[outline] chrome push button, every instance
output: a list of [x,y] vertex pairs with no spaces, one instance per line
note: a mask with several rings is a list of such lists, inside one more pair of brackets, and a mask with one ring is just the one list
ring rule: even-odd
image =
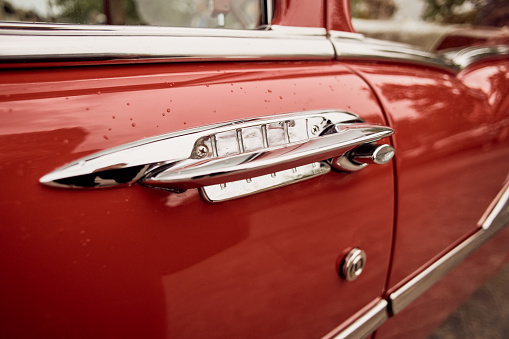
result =
[[364,268],[366,261],[366,256],[365,252],[358,248],[354,248],[346,255],[341,264],[339,270],[340,276],[344,279],[348,281],[352,281],[356,279],[362,272]]

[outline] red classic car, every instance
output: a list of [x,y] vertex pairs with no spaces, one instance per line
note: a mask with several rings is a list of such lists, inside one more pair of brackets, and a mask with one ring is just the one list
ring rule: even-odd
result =
[[[171,1],[166,3],[137,0],[138,26],[11,22],[0,22],[0,173],[2,192],[0,200],[1,305],[0,334],[1,338],[363,338],[415,338],[429,335],[455,308],[507,262],[509,249],[509,137],[509,40],[504,29],[438,26],[419,32],[420,46],[387,41],[389,37],[410,42],[394,28],[399,19],[368,25],[366,16],[357,21],[359,34],[352,25],[348,0],[303,0],[217,1]],[[104,13],[94,12],[93,22],[129,23],[125,1],[106,0]],[[194,6],[200,15],[172,15],[181,27],[161,27],[169,7],[185,11]],[[384,13],[393,16],[400,1],[385,1]],[[59,1],[61,13],[70,8],[84,2]],[[4,19],[12,12],[2,1]],[[368,10],[378,2],[366,1]],[[199,28],[214,25],[227,28]]]

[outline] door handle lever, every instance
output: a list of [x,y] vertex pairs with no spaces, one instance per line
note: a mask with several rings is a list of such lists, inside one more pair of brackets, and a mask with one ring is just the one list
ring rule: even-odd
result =
[[[330,166],[322,161],[343,155],[360,145],[369,144],[391,135],[394,131],[387,127],[364,123],[360,117],[352,113],[338,110],[321,110],[250,119],[224,123],[176,132],[142,140],[100,152],[78,160],[46,175],[40,179],[41,183],[54,187],[75,188],[101,188],[138,183],[151,187],[177,191],[190,188],[200,187],[207,200],[218,200],[206,193],[213,192],[212,186],[218,186],[222,196],[226,195],[228,199],[284,185],[329,172]],[[232,193],[230,189],[225,190],[225,185],[235,187],[234,182],[243,187],[240,191]],[[263,180],[255,179],[267,176],[275,180]],[[254,183],[246,188],[244,183]]]
[[[238,180],[256,177],[329,159],[349,151],[357,146],[373,142],[393,134],[393,130],[386,127],[361,123],[339,123],[328,127],[336,131],[335,132],[277,146],[246,152],[241,152],[222,157],[214,156],[212,151],[203,159],[187,159],[177,163],[169,164],[168,168],[164,169],[165,165],[160,166],[150,172],[141,179],[141,183],[154,187],[163,187],[185,189],[225,183]],[[205,144],[195,145],[195,153],[204,148],[208,148]]]

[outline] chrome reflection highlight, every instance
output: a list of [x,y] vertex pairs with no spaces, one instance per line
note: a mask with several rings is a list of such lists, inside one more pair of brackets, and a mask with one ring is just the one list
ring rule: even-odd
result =
[[449,51],[442,54],[443,55],[451,60],[461,70],[466,68],[473,64],[482,60],[499,57],[500,56],[509,55],[509,46],[505,45],[497,45],[495,46],[475,46]]
[[[178,168],[183,172],[190,164],[201,165],[212,159],[230,164],[234,160],[230,156],[237,156],[241,155],[251,158],[251,154],[240,153],[237,137],[237,130],[246,131],[245,142],[247,152],[265,150],[274,150],[285,146],[287,137],[298,139],[303,139],[307,132],[302,126],[307,126],[308,119],[313,125],[321,124],[322,128],[338,123],[359,123],[363,121],[355,114],[343,111],[331,110],[323,110],[296,113],[260,118],[255,118],[216,124],[162,135],[145,139],[103,151],[77,160],[42,177],[39,182],[49,186],[68,188],[101,188],[132,184],[149,173],[153,177],[162,172]],[[257,136],[251,132],[253,128],[259,128],[264,125],[266,131],[264,139],[255,144],[248,141]],[[284,125],[288,126],[287,135],[284,134]],[[300,130],[292,132],[296,127]]]
[[338,333],[335,333],[338,331],[333,331],[329,334],[323,337],[322,339],[362,339],[368,336],[385,322],[388,318],[387,307],[388,304],[386,300],[381,300],[372,308],[346,328]]
[[59,62],[87,61],[106,62],[110,64],[131,62],[136,60],[165,62],[255,60],[334,60],[334,49],[327,37],[326,30],[322,28],[313,28],[270,26],[257,30],[239,30],[171,27],[126,26],[43,24],[11,23],[0,23],[0,61],[6,63]]
[[368,38],[362,34],[336,31],[330,31],[329,36],[333,44],[336,51],[336,58],[357,61],[384,61],[392,63],[399,62],[443,69],[456,73],[463,70],[473,64],[483,60],[506,55],[509,55],[509,46],[504,45],[490,46],[475,46],[451,50],[439,53],[430,52],[411,45],[384,40]]
[[340,274],[342,278],[348,281],[352,281],[358,278],[362,272],[365,266],[366,262],[366,255],[364,251],[358,248],[355,248],[348,252],[348,253],[343,260],[341,264],[340,270]]
[[413,64],[444,69],[451,71],[458,71],[459,67],[451,60],[447,56],[426,51],[410,45],[383,40],[368,38],[361,34],[334,31],[330,31],[329,35],[336,51],[336,58],[358,61],[385,61],[393,63],[398,61]]
[[322,162],[319,162],[311,164],[305,165],[290,169],[253,178],[231,182],[223,184],[206,186],[199,189],[204,199],[209,202],[220,202],[246,196],[276,188],[285,186],[319,176],[330,172],[330,166]]

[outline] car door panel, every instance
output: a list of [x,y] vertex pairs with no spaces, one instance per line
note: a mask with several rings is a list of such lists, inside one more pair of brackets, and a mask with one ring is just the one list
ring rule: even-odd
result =
[[443,71],[411,66],[367,66],[356,65],[352,66],[364,76],[380,97],[391,124],[397,132],[394,138],[397,151],[398,194],[399,198],[394,254],[388,286],[390,292],[416,272],[429,265],[476,230],[479,222],[502,187],[507,177],[507,116],[496,107],[500,103],[490,102],[489,96],[504,96],[500,92],[506,85],[497,86],[497,92],[490,94],[466,85],[470,80],[468,74],[457,76]]
[[[16,260],[2,261],[2,270],[9,279],[3,281],[3,289],[10,292],[3,300],[4,307],[13,310],[2,319],[4,336],[41,337],[73,336],[78,332],[84,337],[166,337],[227,336],[276,337],[325,335],[363,308],[381,298],[387,273],[392,235],[394,191],[392,165],[371,165],[356,173],[331,172],[321,177],[251,196],[217,204],[206,203],[195,188],[176,194],[139,186],[94,190],[65,190],[42,186],[38,181],[44,175],[58,167],[92,153],[155,135],[226,121],[319,109],[332,108],[355,112],[367,122],[386,125],[377,102],[369,87],[356,75],[343,66],[331,62],[279,63],[205,63],[120,66],[45,68],[1,71],[2,103],[1,143],[3,188],[10,194],[2,196],[2,256],[17,253]],[[337,271],[341,260],[352,247],[360,247],[366,252],[368,263],[362,275],[353,283],[341,280]]]

